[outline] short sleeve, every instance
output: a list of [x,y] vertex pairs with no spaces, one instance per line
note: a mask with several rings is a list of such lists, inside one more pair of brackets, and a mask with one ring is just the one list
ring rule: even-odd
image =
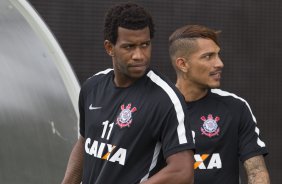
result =
[[260,133],[259,129],[257,125],[256,120],[252,112],[247,103],[244,103],[242,109],[240,121],[239,132],[239,154],[240,160],[244,162],[246,160],[252,157],[259,155],[266,155],[268,154],[265,143],[261,140]]
[[174,106],[170,108],[165,117],[161,131],[162,131],[161,136],[162,147],[164,156],[166,158],[171,155],[181,151],[188,150],[194,150],[194,144],[192,136],[192,133],[188,122],[186,110],[185,112],[182,105],[181,108],[175,108]]

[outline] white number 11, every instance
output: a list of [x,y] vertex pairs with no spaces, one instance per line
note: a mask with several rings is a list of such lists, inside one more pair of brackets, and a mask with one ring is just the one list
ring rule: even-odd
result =
[[110,128],[108,132],[107,137],[106,139],[109,140],[110,135],[113,128],[114,122],[110,124],[109,123],[108,119],[107,121],[106,121],[102,123],[104,127],[103,130],[101,138],[104,138],[107,131],[108,127]]

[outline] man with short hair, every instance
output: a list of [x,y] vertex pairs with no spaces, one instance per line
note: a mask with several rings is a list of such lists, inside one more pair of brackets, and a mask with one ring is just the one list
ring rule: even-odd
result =
[[151,55],[152,39],[154,35],[154,26],[151,15],[142,7],[134,3],[118,4],[110,8],[106,15],[104,33],[104,46],[108,54],[112,59],[113,68],[99,72],[87,80],[82,86],[79,99],[80,121],[80,136],[71,154],[64,179],[62,184],[77,184],[81,182],[87,184],[135,184],[139,183],[146,184],[184,184],[193,183],[193,153],[194,145],[186,114],[184,98],[173,83],[169,81],[158,72],[149,68]]
[[265,165],[263,156],[268,153],[264,143],[261,139],[255,117],[252,112],[248,103],[243,99],[233,94],[219,89],[222,71],[224,65],[219,55],[220,47],[217,38],[219,32],[204,26],[198,25],[186,25],[176,30],[169,38],[169,52],[173,66],[177,75],[177,80],[176,85],[184,96],[186,101],[189,120],[191,128],[195,137],[195,162],[194,166],[195,172],[195,184],[239,184],[239,159],[242,161],[246,170],[249,184],[270,184],[269,175]]

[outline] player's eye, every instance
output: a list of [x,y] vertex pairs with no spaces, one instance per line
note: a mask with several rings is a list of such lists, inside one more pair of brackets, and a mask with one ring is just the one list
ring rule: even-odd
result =
[[135,46],[131,44],[126,44],[128,45],[124,45],[124,48],[129,50],[135,47]]
[[143,43],[141,46],[142,48],[146,48],[150,46],[151,43],[149,42],[145,42],[147,43]]

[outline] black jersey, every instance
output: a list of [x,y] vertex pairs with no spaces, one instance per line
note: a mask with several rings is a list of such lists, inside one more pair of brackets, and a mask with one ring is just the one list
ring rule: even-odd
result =
[[259,132],[254,115],[253,115],[249,105],[245,100],[233,94],[217,89],[212,89],[205,97],[197,101],[187,103],[188,113],[191,128],[195,137],[195,143],[196,151],[194,156],[195,160],[194,168],[195,170],[195,184],[239,184],[239,160],[244,161],[254,156],[261,155],[266,155],[267,151],[264,142],[262,142],[259,136]]
[[79,103],[80,117],[80,134],[86,139],[85,148],[83,174],[83,184],[132,184],[139,183],[146,180],[152,175],[160,170],[165,164],[165,158],[177,152],[189,149],[194,149],[194,145],[192,137],[191,130],[187,125],[186,111],[182,109],[186,107],[184,99],[174,85],[155,71],[149,70],[143,77],[139,79],[132,85],[126,88],[120,88],[115,86],[113,82],[114,71],[110,69],[99,73],[88,79],[84,84],[80,93]]

